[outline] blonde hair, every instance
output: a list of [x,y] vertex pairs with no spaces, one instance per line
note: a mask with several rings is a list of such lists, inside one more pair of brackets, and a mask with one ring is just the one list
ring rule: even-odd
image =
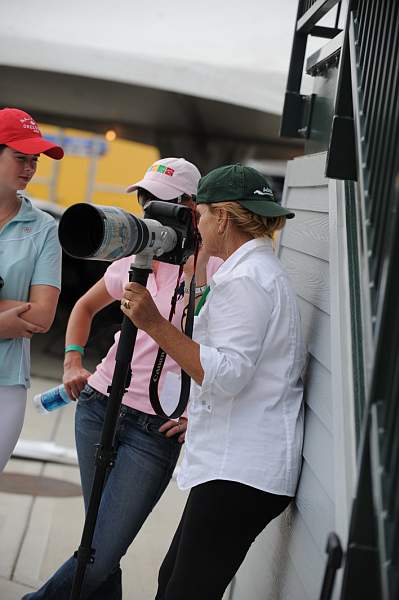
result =
[[270,217],[261,216],[250,211],[237,202],[228,201],[224,202],[212,203],[208,205],[212,213],[217,209],[223,209],[227,211],[228,216],[237,228],[255,238],[267,237],[271,239],[275,239],[275,234],[285,226],[286,220],[286,216]]

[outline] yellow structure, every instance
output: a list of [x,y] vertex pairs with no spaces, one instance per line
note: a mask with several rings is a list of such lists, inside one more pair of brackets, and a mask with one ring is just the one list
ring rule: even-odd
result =
[[[65,139],[64,147],[66,151],[64,159],[60,161],[54,161],[43,155],[39,159],[37,174],[27,190],[29,196],[67,206],[80,202],[91,202],[95,204],[118,206],[131,212],[141,212],[138,206],[136,194],[127,195],[125,191],[128,185],[140,179],[150,164],[159,158],[159,151],[156,147],[116,138],[114,132],[109,132],[103,136],[79,130],[58,128],[46,125],[39,125],[43,134]],[[86,150],[97,146],[106,152],[102,154],[95,153]]]

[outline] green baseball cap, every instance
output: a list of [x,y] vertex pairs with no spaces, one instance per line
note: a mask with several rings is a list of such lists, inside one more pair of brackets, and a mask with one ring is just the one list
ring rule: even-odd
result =
[[196,202],[199,204],[208,204],[229,201],[236,201],[249,211],[262,216],[271,217],[285,216],[288,218],[294,218],[295,214],[283,207],[278,203],[268,182],[264,176],[255,169],[238,164],[219,167],[211,171],[205,176],[200,179],[198,187]]

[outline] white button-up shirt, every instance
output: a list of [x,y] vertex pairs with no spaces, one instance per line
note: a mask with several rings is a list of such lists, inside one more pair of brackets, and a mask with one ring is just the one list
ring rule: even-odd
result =
[[185,451],[178,479],[179,486],[184,489],[215,479],[235,481],[272,493],[291,496],[295,495],[300,470],[303,436],[302,373],[306,355],[295,294],[287,276],[273,250],[271,240],[259,237],[244,244],[226,260],[212,278],[208,298],[195,322],[193,338],[200,344],[200,358],[205,377],[201,386],[192,381]]

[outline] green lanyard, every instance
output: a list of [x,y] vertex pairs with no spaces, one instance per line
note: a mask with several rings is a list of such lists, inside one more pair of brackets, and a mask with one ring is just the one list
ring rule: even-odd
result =
[[198,316],[202,308],[205,303],[207,296],[210,290],[210,286],[208,285],[202,295],[196,307],[194,314],[196,316]]

